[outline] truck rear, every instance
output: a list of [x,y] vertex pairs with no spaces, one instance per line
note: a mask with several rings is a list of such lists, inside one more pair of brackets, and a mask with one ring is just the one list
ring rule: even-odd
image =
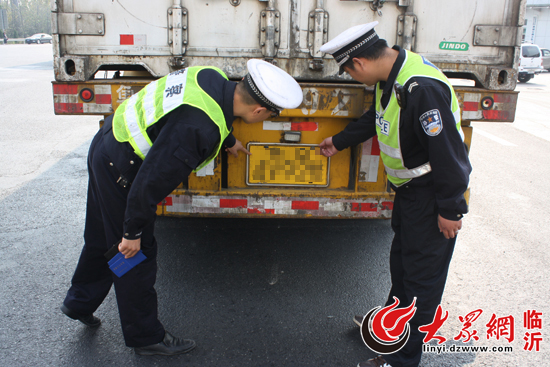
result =
[[282,68],[298,80],[304,92],[304,101],[297,109],[285,110],[279,117],[246,127],[240,119],[234,122],[234,134],[253,154],[236,158],[223,152],[209,165],[191,176],[187,184],[181,185],[158,205],[158,214],[181,216],[298,217],[305,218],[390,218],[393,206],[393,196],[380,157],[380,151],[376,137],[329,158],[320,155],[318,145],[325,138],[339,132],[352,120],[360,117],[372,101],[372,88],[358,84],[346,75],[338,76],[336,64],[331,57],[320,52],[321,45],[351,26],[378,20],[377,33],[387,41],[423,55],[435,64],[449,77],[464,85],[455,87],[460,102],[463,131],[469,148],[472,134],[471,121],[513,122],[518,98],[515,90],[526,0],[463,1],[393,0],[161,0],[153,2],[142,0],[52,0],[52,16],[55,82],[53,88],[55,114],[88,114],[108,116],[125,100],[151,81],[176,70],[191,66],[208,65],[219,67],[233,80],[240,80],[246,73],[246,62],[251,58],[264,59]]

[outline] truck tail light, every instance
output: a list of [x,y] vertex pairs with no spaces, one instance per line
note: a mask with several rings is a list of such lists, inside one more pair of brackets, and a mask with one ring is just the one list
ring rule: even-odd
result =
[[494,99],[488,96],[486,97],[484,97],[481,101],[481,105],[482,109],[487,110],[491,109],[492,108],[494,104]]
[[80,97],[84,102],[88,102],[92,101],[94,97],[94,93],[91,89],[87,88],[85,88],[80,91]]

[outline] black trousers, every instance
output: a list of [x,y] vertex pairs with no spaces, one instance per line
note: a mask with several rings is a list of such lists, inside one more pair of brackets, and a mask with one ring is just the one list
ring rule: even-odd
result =
[[144,229],[141,240],[141,248],[147,259],[120,278],[113,274],[109,268],[104,254],[123,237],[123,226],[128,190],[117,184],[118,172],[110,164],[111,160],[106,153],[103,144],[103,129],[100,129],[91,144],[88,157],[89,180],[84,239],[85,243],[75,272],[72,279],[72,284],[64,301],[65,306],[74,311],[83,314],[91,314],[95,312],[109,292],[112,284],[114,284],[123,333],[127,347],[139,347],[154,344],[163,340],[165,332],[163,326],[158,319],[157,304],[157,296],[154,286],[156,279],[157,265],[156,261],[157,249],[153,224]]
[[416,304],[417,310],[414,316],[410,321],[411,333],[408,341],[402,349],[395,353],[383,357],[394,367],[409,367],[418,366],[421,358],[423,339],[426,334],[419,331],[417,327],[432,323],[438,304],[440,304],[446,281],[449,266],[457,238],[447,239],[439,230],[437,221],[438,213],[434,190],[430,188],[409,188],[403,187],[396,191],[392,221],[392,228],[395,233],[390,253],[390,268],[392,285],[386,305],[394,304],[393,296],[400,300],[399,308],[409,306],[416,296]]

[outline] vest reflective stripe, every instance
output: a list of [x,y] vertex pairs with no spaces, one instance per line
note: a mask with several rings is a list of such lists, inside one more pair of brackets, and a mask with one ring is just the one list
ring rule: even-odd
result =
[[152,143],[147,135],[143,134],[139,126],[138,118],[135,107],[136,101],[135,99],[129,101],[126,107],[126,112],[124,116],[126,121],[126,127],[130,136],[134,139],[136,145],[143,155],[146,156],[152,145]]
[[[399,124],[401,111],[395,94],[395,90],[392,89],[392,93],[386,109],[384,111],[381,105],[382,89],[379,82],[376,87],[376,110],[377,116],[376,127],[381,153],[381,157],[390,181],[398,187],[415,178],[431,172],[431,166],[428,162],[418,167],[410,169],[405,167],[400,145],[400,135]],[[406,56],[400,71],[396,79],[399,84],[404,86],[412,78],[417,77],[428,77],[445,83],[448,87],[451,93],[451,107],[456,127],[463,141],[464,137],[460,124],[460,111],[459,104],[453,89],[446,77],[432,64],[419,55],[406,51]]]
[[400,149],[391,147],[390,146],[380,142],[379,141],[380,151],[392,158],[399,159],[401,159],[402,158]]
[[122,103],[116,111],[113,120],[113,133],[117,141],[130,143],[139,157],[144,160],[153,143],[147,135],[147,128],[154,124],[171,111],[184,104],[198,108],[208,115],[211,120],[218,126],[221,138],[220,143],[211,156],[194,170],[198,171],[212,161],[218,154],[223,142],[229,134],[223,111],[216,101],[201,88],[197,81],[197,76],[200,71],[206,69],[212,69],[218,72],[227,80],[226,76],[220,69],[213,67],[192,67],[174,72],[162,78],[150,83],[137,93]]
[[157,81],[152,82],[144,88],[147,88],[142,107],[145,114],[146,126],[149,126],[154,123],[156,114],[155,107],[155,95],[157,87]]
[[461,127],[461,115],[460,108],[457,109],[457,110],[453,112],[454,119],[457,125],[458,131],[460,135],[462,141],[464,142],[464,138],[465,139],[463,131]]
[[410,179],[414,178],[419,177],[428,173],[432,170],[429,162],[416,168],[412,169],[400,170],[396,170],[385,167],[387,174],[401,179]]

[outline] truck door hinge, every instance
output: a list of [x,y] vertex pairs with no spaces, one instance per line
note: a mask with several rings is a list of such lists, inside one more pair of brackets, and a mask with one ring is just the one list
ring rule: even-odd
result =
[[103,13],[71,13],[57,12],[54,20],[52,29],[54,34],[65,35],[75,35],[98,36],[105,36],[105,17]]
[[497,46],[503,47],[520,46],[521,42],[518,43],[518,35],[522,34],[518,30],[522,31],[523,27],[495,25],[475,25],[474,30],[474,46]]
[[276,56],[280,45],[280,12],[273,7],[274,0],[269,0],[266,9],[261,12],[260,27],[260,44],[263,56],[266,58],[272,58]]
[[322,70],[324,66],[322,58],[325,54],[320,51],[321,46],[328,41],[328,30],[329,14],[321,7],[319,7],[309,13],[308,30],[308,46],[310,54],[313,58],[309,64],[309,68],[313,70]]
[[385,0],[372,0],[372,3],[370,4],[371,10],[376,11],[378,15],[378,16],[382,17],[383,14],[382,13],[381,8],[383,7]]
[[170,46],[172,55],[176,56],[180,56],[185,54],[188,42],[188,10],[178,5],[175,5],[168,9],[168,43]]
[[411,51],[415,50],[416,31],[417,23],[417,16],[411,13],[407,13],[398,16],[397,29],[397,45],[401,46],[404,49]]
[[168,63],[171,68],[176,70],[184,68],[186,66],[187,60],[182,57],[181,57],[176,56],[169,59]]

